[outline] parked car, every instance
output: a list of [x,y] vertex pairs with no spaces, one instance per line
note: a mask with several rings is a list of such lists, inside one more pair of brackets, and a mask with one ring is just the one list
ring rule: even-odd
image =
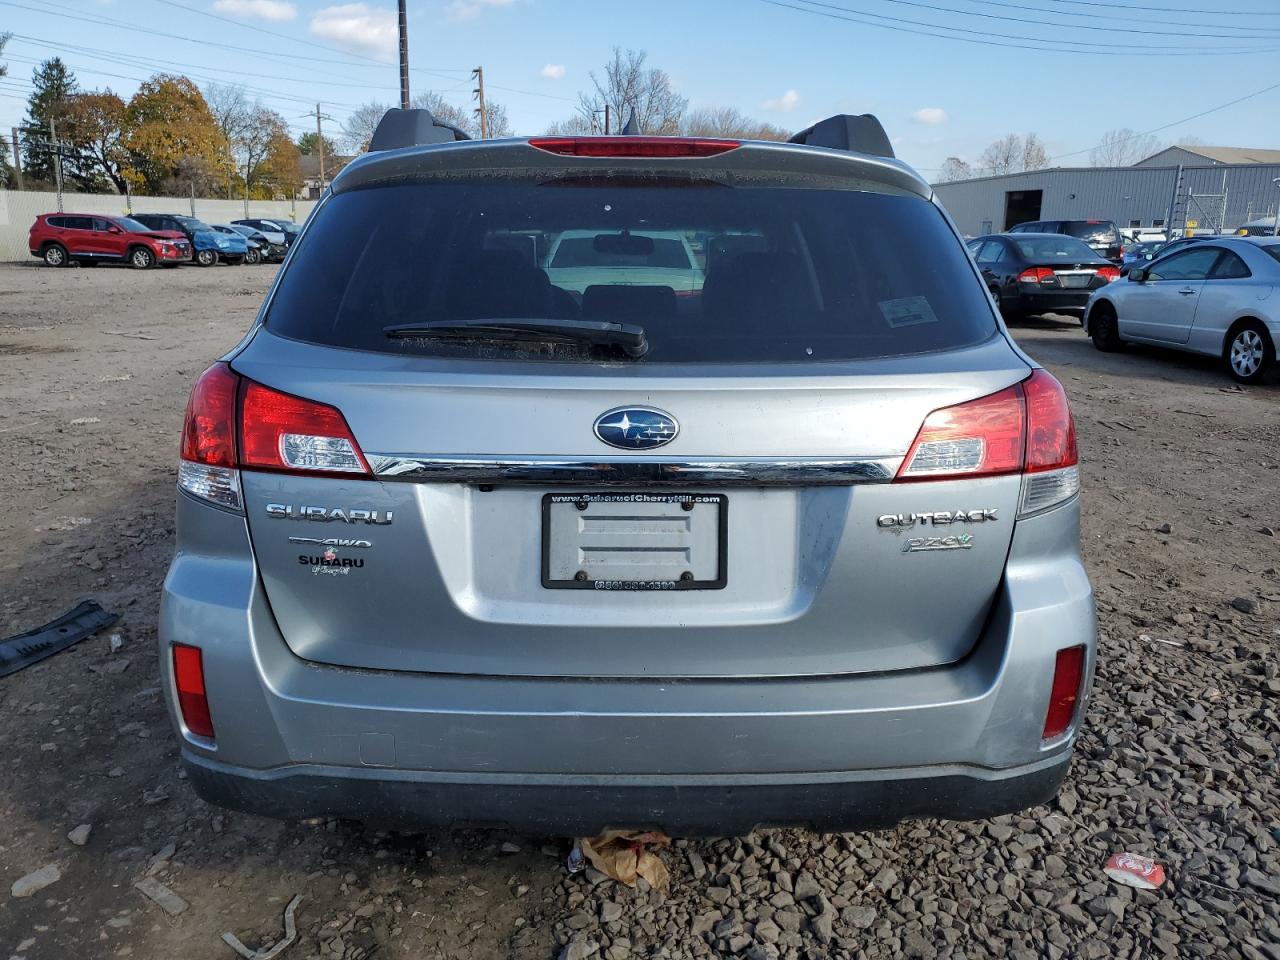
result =
[[264,233],[274,242],[278,242],[290,247],[300,233],[301,228],[290,220],[286,218],[253,218],[232,221],[232,225],[241,225],[253,227]]
[[1165,246],[1167,241],[1163,240],[1152,240],[1129,243],[1125,246],[1123,259],[1120,269],[1121,276],[1127,275],[1130,268],[1135,264],[1141,265],[1153,260],[1160,249]]
[[[834,117],[796,135],[800,145],[670,137],[541,137],[460,143],[425,112],[391,111],[309,220],[251,334],[197,379],[186,413],[179,476],[177,546],[163,589],[159,630],[164,688],[190,783],[209,801],[274,816],[487,823],[582,836],[612,825],[723,835],[781,822],[837,830],[923,817],[982,818],[1048,801],[1066,773],[1095,660],[1095,604],[1079,550],[1078,455],[1063,387],[1014,345],[928,182],[898,162],[874,117]],[[672,286],[599,276],[579,302],[509,237],[562,236],[573,229],[610,237],[651,231],[758,237],[712,257],[701,293],[679,311]]]
[[1222,358],[1233,376],[1242,383],[1261,383],[1274,379],[1276,372],[1276,346],[1280,341],[1280,306],[1273,291],[1280,287],[1280,238],[1242,238],[1216,237],[1209,241],[1188,244],[1161,255],[1149,265],[1132,267],[1125,282],[1114,284],[1094,295],[1083,320],[1084,328],[1099,350],[1114,351],[1129,342],[1148,343]]
[[243,239],[216,231],[210,226],[197,218],[180,215],[154,214],[135,214],[134,219],[152,228],[181,232],[191,243],[194,253],[192,258],[198,265],[206,267],[212,266],[222,260],[235,264],[244,262],[248,248]]
[[75,263],[91,265],[101,262],[126,262],[135,268],[146,269],[160,264],[175,265],[191,258],[191,247],[185,236],[176,231],[155,230],[133,219],[113,216],[62,213],[38,215],[29,232],[29,252],[50,266],[59,267]]
[[701,292],[705,276],[696,265],[695,255],[685,233],[675,231],[629,231],[565,230],[553,240],[544,265],[549,280],[555,287],[583,296],[593,286],[608,287],[645,285],[670,288],[676,297]]
[[260,248],[263,262],[282,262],[287,252],[287,246],[281,233],[279,241],[273,241],[263,232],[247,225],[233,223],[227,226],[252,242],[256,242]]
[[1041,313],[1083,310],[1092,292],[1119,277],[1119,269],[1080,240],[1061,234],[1018,233],[980,237],[969,242],[968,246],[987,286],[1007,320]]
[[1115,222],[1108,220],[1043,220],[1019,224],[1010,229],[1008,233],[1059,233],[1074,237],[1085,242],[1095,251],[1113,263],[1118,264],[1122,263],[1124,252],[1124,238]]

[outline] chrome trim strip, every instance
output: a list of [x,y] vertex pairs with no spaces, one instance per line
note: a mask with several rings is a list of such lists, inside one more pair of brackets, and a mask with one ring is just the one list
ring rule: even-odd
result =
[[403,454],[365,454],[377,478],[388,481],[517,485],[650,485],[781,486],[848,485],[889,482],[895,475],[902,457],[831,459],[774,459],[730,458],[676,461],[641,457],[613,460],[587,460],[544,458],[507,459],[498,457],[454,456],[432,457]]

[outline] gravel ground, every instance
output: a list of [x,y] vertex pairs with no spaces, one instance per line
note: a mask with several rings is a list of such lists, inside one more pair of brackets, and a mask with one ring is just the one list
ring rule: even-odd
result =
[[[254,948],[280,938],[285,905],[299,893],[298,939],[283,958],[506,958],[749,957],[1280,958],[1280,788],[1277,784],[1280,598],[1280,388],[1237,389],[1213,362],[1148,349],[1100,355],[1066,319],[1033,321],[1014,330],[1022,345],[1062,379],[1074,403],[1084,460],[1084,549],[1099,599],[1102,655],[1084,732],[1068,783],[1055,803],[1019,815],[970,824],[910,823],[888,832],[831,836],[768,830],[740,840],[678,842],[663,854],[673,875],[669,891],[627,890],[591,871],[567,877],[564,840],[471,831],[387,834],[349,823],[280,823],[218,811],[197,800],[183,781],[158,689],[153,643],[159,586],[172,548],[172,488],[181,413],[191,378],[247,327],[274,267],[151,272],[0,266],[0,450],[16,497],[0,517],[0,635],[30,629],[88,596],[123,614],[118,626],[0,684],[0,957],[235,958],[219,937],[228,930]],[[1108,880],[1101,865],[1121,849],[1158,857],[1169,874],[1161,889],[1141,893]]]

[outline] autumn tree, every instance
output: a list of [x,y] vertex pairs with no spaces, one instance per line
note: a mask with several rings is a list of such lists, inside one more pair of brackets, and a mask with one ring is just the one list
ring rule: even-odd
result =
[[222,133],[204,97],[196,85],[187,77],[159,74],[141,84],[126,108],[126,135],[123,143],[130,156],[130,167],[125,173],[131,183],[153,192],[196,190],[208,194],[220,182],[225,181],[227,160]]
[[301,153],[296,143],[290,138],[286,128],[275,132],[267,143],[265,157],[259,168],[257,177],[252,194],[265,199],[294,197],[304,184],[301,167]]
[[765,122],[758,121],[731,107],[699,108],[686,113],[680,122],[679,131],[681,135],[696,137],[723,137],[754,140],[785,141],[791,136],[790,132]]
[[65,138],[73,144],[77,156],[66,167],[65,172],[85,190],[123,193],[126,188],[125,170],[129,159],[123,144],[125,135],[126,107],[122,99],[109,90],[77,94],[70,99],[66,119]]
[[23,160],[24,174],[32,180],[51,183],[55,180],[54,153],[48,141],[50,121],[53,121],[59,140],[64,139],[60,128],[65,120],[71,97],[79,91],[75,76],[60,58],[55,57],[41,63],[33,72],[32,79],[34,89],[28,101],[27,117],[24,123],[24,141]]
[[953,182],[968,179],[973,176],[973,171],[969,163],[958,157],[948,156],[944,162],[939,175],[939,182]]
[[244,128],[236,145],[236,158],[246,182],[252,190],[263,176],[263,166],[273,146],[279,151],[281,138],[287,143],[296,157],[297,149],[289,135],[287,123],[281,115],[257,102],[251,110]]

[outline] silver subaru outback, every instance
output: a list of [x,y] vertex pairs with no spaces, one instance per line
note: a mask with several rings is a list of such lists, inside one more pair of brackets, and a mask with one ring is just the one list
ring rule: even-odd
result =
[[1079,551],[1077,445],[1063,387],[1013,345],[960,238],[924,180],[898,160],[874,117],[831,117],[784,143],[648,137],[550,137],[471,142],[422,111],[391,111],[366,154],[341,172],[303,230],[248,336],[195,382],[182,433],[176,552],[164,586],[160,631],[164,684],[190,782],[210,802],[277,817],[339,816],[396,824],[498,825],[579,836],[618,826],[721,836],[784,823],[831,831],[890,825],[906,818],[980,818],[1025,808],[1052,797],[1068,767],[1095,661],[1095,604]]

